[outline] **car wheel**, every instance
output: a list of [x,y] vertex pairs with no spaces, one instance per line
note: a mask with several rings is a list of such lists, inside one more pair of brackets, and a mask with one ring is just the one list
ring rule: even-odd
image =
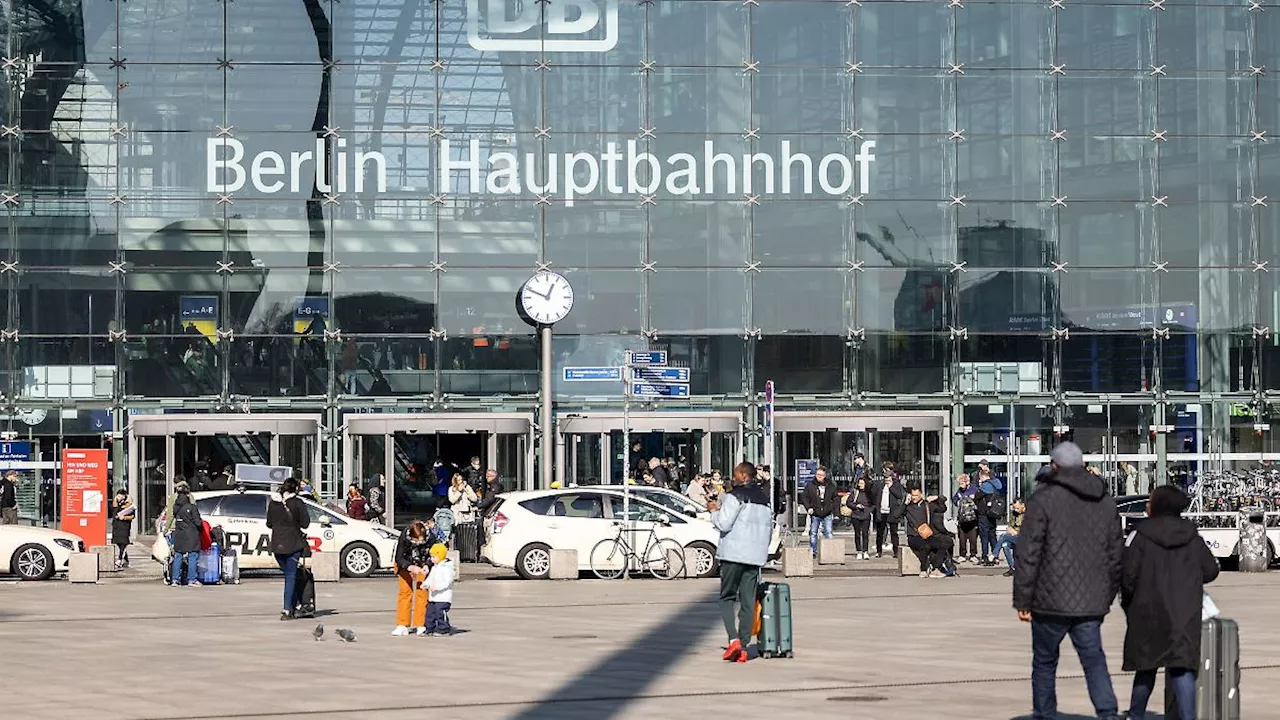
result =
[[521,577],[528,580],[547,579],[550,573],[550,555],[551,549],[546,544],[536,543],[527,546],[521,550],[517,557],[516,564],[516,570]]
[[701,578],[715,577],[718,573],[718,561],[716,557],[716,549],[708,543],[699,541],[690,544],[686,549],[686,554],[689,559],[686,569],[690,577]]
[[378,566],[377,553],[373,547],[363,542],[354,542],[343,548],[340,560],[343,576],[354,578],[364,578],[370,576]]
[[36,544],[26,544],[18,548],[12,556],[10,565],[12,572],[24,580],[38,581],[48,579],[55,572],[53,555],[48,549]]

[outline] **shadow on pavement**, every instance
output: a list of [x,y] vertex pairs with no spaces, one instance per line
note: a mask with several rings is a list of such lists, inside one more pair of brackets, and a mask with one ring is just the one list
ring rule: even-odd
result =
[[[1058,714],[1056,720],[1097,720],[1096,715],[1064,714]],[[1149,710],[1146,716],[1147,720],[1165,720],[1166,716],[1160,713],[1154,712]],[[1023,715],[1012,718],[1011,720],[1034,720],[1031,715]]]
[[[565,703],[589,704],[589,717],[602,720],[618,715],[651,684],[670,670],[689,649],[697,645],[705,634],[721,627],[718,606],[707,601],[714,600],[715,595],[692,600],[630,643],[619,647],[610,655],[566,681],[535,704],[514,717],[518,720],[563,720],[580,715]],[[709,655],[707,663],[720,663],[719,655]]]

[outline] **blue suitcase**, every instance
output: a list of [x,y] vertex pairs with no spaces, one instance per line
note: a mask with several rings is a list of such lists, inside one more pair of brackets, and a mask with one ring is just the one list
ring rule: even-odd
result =
[[199,583],[206,585],[217,584],[221,582],[222,572],[221,553],[218,545],[214,544],[208,551],[201,551],[197,559],[196,573]]
[[761,607],[761,628],[758,639],[761,658],[793,657],[791,599],[790,586],[785,583],[764,582],[760,584],[759,595]]

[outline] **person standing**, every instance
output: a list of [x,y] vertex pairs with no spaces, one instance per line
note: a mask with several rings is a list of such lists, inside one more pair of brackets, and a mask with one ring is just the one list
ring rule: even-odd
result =
[[356,520],[365,520],[367,516],[368,504],[366,500],[363,496],[358,485],[353,483],[349,487],[346,503],[345,511],[347,516]]
[[846,504],[850,508],[855,538],[855,557],[864,560],[869,559],[868,553],[873,501],[868,490],[867,478],[859,477],[855,482],[854,489],[846,496]]
[[875,486],[873,498],[873,515],[876,526],[876,556],[881,558],[886,537],[891,541],[893,557],[897,557],[899,551],[898,524],[905,511],[906,492],[893,474],[891,464],[886,462],[882,482]]
[[720,534],[717,555],[720,565],[720,606],[723,622],[729,639],[723,660],[745,664],[749,658],[747,649],[755,618],[755,606],[761,566],[767,561],[772,528],[768,497],[756,483],[756,467],[744,461],[735,467],[732,480],[733,490],[723,495],[723,504],[714,501],[709,504],[712,522]]
[[656,457],[651,457],[648,466],[648,471],[652,479],[651,484],[657,487],[668,488],[670,483],[670,478],[666,468],[664,467],[660,458]]
[[1085,471],[1082,450],[1072,442],[1057,445],[1051,453],[1052,471],[1039,477],[1039,483],[1030,496],[1018,540],[1018,559],[1013,582],[1013,605],[1021,621],[1031,623],[1033,719],[1046,720],[1057,717],[1056,675],[1061,641],[1069,635],[1082,664],[1090,698],[1099,719],[1119,720],[1118,708],[1102,644],[1101,626],[1119,589],[1122,543],[1117,510],[1101,479]]
[[484,495],[478,507],[481,517],[485,516],[489,508],[496,504],[499,496],[503,491],[503,486],[496,469],[490,468],[485,473]]
[[811,554],[817,556],[818,537],[820,532],[824,538],[832,539],[833,517],[838,510],[840,502],[837,491],[827,480],[827,467],[819,466],[815,472],[814,480],[806,486],[802,494],[801,500],[809,517],[809,531]]
[[474,510],[478,502],[478,498],[474,490],[466,481],[464,476],[460,473],[455,473],[452,478],[452,482],[448,492],[448,498],[453,517],[453,521],[455,525],[472,522],[475,518]]
[[381,522],[385,519],[383,475],[377,474],[370,483],[366,499],[366,520],[373,522]]
[[703,474],[699,474],[694,476],[685,495],[700,507],[707,507],[709,500],[706,486],[707,482],[707,477]]
[[958,490],[952,495],[952,504],[957,510],[957,521],[959,542],[958,561],[978,563],[978,510],[974,497],[978,492],[977,487],[971,484],[969,473],[962,473],[957,478]]
[[465,469],[464,474],[468,484],[474,489],[483,488],[486,474],[482,466],[480,456],[473,456],[470,460],[469,466]]
[[117,490],[110,507],[112,520],[111,527],[111,541],[117,548],[117,557],[115,561],[115,568],[120,569],[129,567],[128,549],[131,537],[132,525],[136,510],[127,490],[122,487]]
[[1123,553],[1121,583],[1121,605],[1127,617],[1122,669],[1135,672],[1128,714],[1129,720],[1144,720],[1149,699],[1155,686],[1157,671],[1163,667],[1174,692],[1179,717],[1168,720],[1196,720],[1196,676],[1201,657],[1201,613],[1204,585],[1213,581],[1219,574],[1218,563],[1206,545],[1201,541],[1194,523],[1180,516],[1191,503],[1185,493],[1173,486],[1161,486],[1152,491],[1147,504],[1148,518],[1128,535]]
[[18,516],[16,484],[17,473],[11,470],[0,480],[0,524],[9,525],[18,525]]
[[296,590],[297,568],[307,542],[305,531],[311,521],[304,504],[298,496],[298,483],[294,478],[288,478],[281,485],[279,493],[273,493],[267,510],[266,525],[271,531],[271,550],[284,576],[284,582],[281,621],[295,619],[298,600]]
[[974,497],[977,506],[978,530],[981,557],[979,564],[985,566],[995,566],[997,541],[996,534],[996,525],[1005,519],[1006,510],[1003,495],[1003,484],[993,476],[989,467],[984,464],[979,468],[978,491]]
[[[171,584],[175,586],[186,585],[197,586],[201,584],[197,577],[197,562],[201,547],[201,533],[203,522],[197,507],[191,498],[190,491],[186,483],[182,483],[174,499],[173,511],[171,516],[172,528],[173,555],[171,563]],[[184,582],[183,573],[184,565],[186,573]]]

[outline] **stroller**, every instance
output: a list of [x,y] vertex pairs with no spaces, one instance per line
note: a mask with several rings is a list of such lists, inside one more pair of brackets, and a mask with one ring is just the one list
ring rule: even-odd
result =
[[448,507],[441,507],[436,510],[434,516],[437,526],[446,538],[452,538],[454,523],[454,518],[452,509]]

